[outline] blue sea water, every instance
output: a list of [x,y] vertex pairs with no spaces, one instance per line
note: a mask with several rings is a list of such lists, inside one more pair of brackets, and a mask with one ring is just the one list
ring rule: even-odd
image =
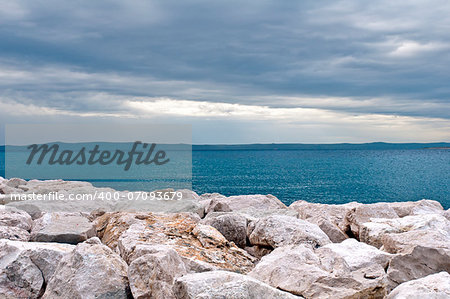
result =
[[[368,203],[383,201],[400,201],[419,200],[425,198],[440,201],[445,208],[450,208],[450,149],[409,149],[407,150],[205,150],[192,152],[192,189],[198,193],[217,192],[225,195],[256,194],[273,194],[288,205],[297,200],[331,204],[338,204],[353,201]],[[0,175],[4,176],[4,156],[0,154]],[[92,182],[99,187],[108,183]]]

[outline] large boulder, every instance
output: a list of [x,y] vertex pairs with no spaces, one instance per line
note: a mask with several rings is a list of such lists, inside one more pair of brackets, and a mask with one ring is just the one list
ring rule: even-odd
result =
[[266,298],[275,299],[293,299],[298,297],[288,293],[273,288],[262,282],[245,275],[224,271],[212,271],[203,273],[189,274],[177,279],[174,288],[175,297],[181,299],[195,298],[210,299],[221,298],[228,299]]
[[417,246],[421,246],[429,248],[441,248],[446,250],[450,250],[450,235],[444,231],[424,229],[425,230],[414,230],[401,233],[391,233],[383,235],[381,239],[383,245],[382,249],[387,252],[392,253],[402,253],[410,251],[413,248]]
[[0,205],[0,226],[10,226],[20,228],[27,231],[31,229],[33,222],[31,216],[27,213],[21,210],[8,206]]
[[274,248],[287,245],[298,244],[307,244],[313,247],[317,247],[325,245],[331,242],[327,235],[316,225],[294,217],[281,215],[273,215],[257,220],[249,226],[248,234],[251,245],[268,246]]
[[367,222],[360,225],[359,234],[360,240],[378,248],[382,246],[382,237],[387,234],[392,233],[401,233],[416,230],[433,230],[442,232],[450,235],[450,221],[445,218],[442,214],[431,213],[429,214],[422,214],[407,216],[400,218],[387,219],[385,218],[375,218],[370,221],[372,222]]
[[53,298],[126,298],[130,295],[127,276],[128,266],[120,257],[109,248],[101,243],[98,238],[92,238],[82,243],[78,244],[72,252],[64,256],[60,262],[48,284],[43,297],[48,299]]
[[403,283],[395,288],[386,298],[389,299],[421,299],[425,298],[430,299],[441,299],[450,298],[450,274],[447,272],[441,272],[439,273],[433,274],[419,279],[413,280]]
[[64,256],[72,251],[74,247],[73,245],[52,243],[29,242],[25,242],[6,240],[0,240],[0,298],[2,294],[7,298],[37,298],[42,295],[46,284],[54,273],[59,262]]
[[316,224],[326,233],[332,242],[341,242],[349,237],[347,234],[349,230],[349,223],[346,216],[355,208],[361,205],[360,203],[352,202],[340,205],[332,205],[316,203],[312,203],[301,200],[293,203],[288,208],[298,212],[299,219],[303,219]]
[[202,223],[209,225],[216,228],[228,241],[233,242],[239,247],[244,248],[246,244],[247,234],[247,217],[236,213],[222,213],[215,212],[208,214],[206,218],[202,220]]
[[288,209],[279,199],[272,195],[244,195],[225,197],[222,195],[207,195],[207,197],[201,197],[210,201],[206,208],[206,212],[238,212],[256,217],[262,217],[274,214],[288,214],[297,215]]
[[96,236],[96,228],[94,223],[80,213],[54,212],[45,214],[40,218],[35,220],[31,233],[31,241],[46,242],[55,242],[75,244],[82,242],[92,237]]
[[394,256],[391,261],[387,272],[389,280],[389,288],[391,289],[396,286],[407,281],[424,277],[431,274],[443,271],[450,272],[450,250],[441,248],[432,248],[418,245],[408,250],[408,251]]
[[367,271],[364,267],[353,272],[343,258],[328,248],[323,247],[318,249],[317,252],[305,245],[294,245],[276,248],[273,252],[263,257],[261,260],[249,274],[249,275],[270,285],[275,288],[308,298],[383,298],[386,292],[386,279],[383,271],[376,273],[372,268]]
[[208,248],[223,247],[228,245],[228,241],[226,239],[218,230],[211,226],[202,224],[200,224],[200,223],[196,225],[192,231],[192,233],[200,242],[204,248]]
[[374,247],[369,245],[362,242],[359,242],[355,239],[347,239],[340,243],[336,243],[328,244],[323,247],[329,249],[339,256],[343,258],[348,265],[351,271],[369,267],[378,268],[382,271],[387,268],[390,260],[392,259],[393,255],[382,251]]
[[450,239],[448,234],[442,231],[436,230],[415,230],[407,232],[387,234],[382,237],[383,249],[388,252],[397,253],[390,262],[388,270],[389,286],[391,289],[404,282],[411,280],[416,279],[435,273],[443,271],[450,272]]
[[128,268],[128,277],[132,294],[134,299],[153,298],[157,299],[160,298],[175,298],[172,290],[175,279],[184,275],[187,273],[184,263],[176,251],[168,247],[158,246],[160,247],[154,247],[154,252],[152,253],[145,254],[133,260]]
[[396,212],[399,217],[403,217],[411,215],[417,215],[433,213],[439,213],[443,211],[443,207],[438,201],[422,199],[418,201],[398,202],[394,202],[386,203]]
[[375,218],[388,218],[390,219],[395,218],[399,218],[395,210],[387,203],[381,203],[368,204],[360,205],[352,209],[347,215],[347,221],[349,222],[350,226],[351,233],[358,239],[360,235],[360,228],[362,224],[370,221]]
[[148,213],[108,213],[97,218],[98,230],[103,242],[113,249],[118,251],[127,263],[131,263],[134,258],[140,254],[136,251],[143,250],[143,245],[152,245],[157,244],[171,246],[182,258],[191,261],[195,260],[199,262],[201,269],[205,262],[212,268],[216,268],[238,272],[246,273],[252,269],[255,259],[242,249],[238,248],[234,243],[228,242],[222,234],[211,226],[199,224],[200,220],[197,214],[187,213],[166,214]]

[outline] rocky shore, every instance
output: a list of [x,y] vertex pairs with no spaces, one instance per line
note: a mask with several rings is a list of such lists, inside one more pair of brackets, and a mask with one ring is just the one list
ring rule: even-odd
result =
[[299,200],[288,207],[272,195],[249,195],[225,197],[219,194],[198,194],[188,190],[181,190],[184,196],[182,200],[148,201],[143,205],[130,204],[126,191],[119,192],[119,201],[63,202],[50,202],[35,200],[15,201],[12,194],[47,194],[51,192],[66,194],[90,194],[115,191],[107,188],[95,188],[88,182],[44,181],[0,178],[0,298],[246,298],[450,298],[450,211],[443,209],[440,203],[430,200],[365,204],[354,202],[341,205],[326,205]]

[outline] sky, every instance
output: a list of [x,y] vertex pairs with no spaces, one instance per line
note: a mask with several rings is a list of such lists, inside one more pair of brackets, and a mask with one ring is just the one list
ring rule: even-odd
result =
[[273,143],[404,142],[450,142],[450,2],[446,0],[374,1],[278,1],[254,0],[240,1],[166,0],[156,1],[132,0],[122,1],[0,0],[0,133],[2,141],[4,124],[27,123],[75,123],[192,124],[192,143]]

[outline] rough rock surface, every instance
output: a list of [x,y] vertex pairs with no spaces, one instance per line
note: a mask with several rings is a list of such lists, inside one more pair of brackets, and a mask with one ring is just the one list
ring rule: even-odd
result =
[[[130,203],[127,191],[118,191],[119,199],[101,204],[89,202],[29,201],[15,200],[11,193],[23,194],[58,192],[63,194],[86,195],[114,190],[107,188],[97,188],[86,182],[42,181],[0,178],[0,205],[0,228],[0,298],[176,298],[294,298],[299,295],[309,298],[382,298],[392,290],[388,298],[448,298],[450,262],[450,214],[437,201],[395,202],[370,204],[352,203],[341,205],[330,205],[298,201],[287,207],[272,195],[226,196],[218,194],[205,194],[200,196],[189,190],[176,190],[183,193],[183,200]],[[24,242],[28,239],[77,243],[77,246],[61,243]],[[168,188],[160,192],[174,191]],[[125,211],[114,212],[117,208]]]
[[403,217],[411,215],[417,215],[433,213],[439,213],[443,211],[442,205],[438,202],[433,200],[428,200],[425,199],[417,201],[397,202],[391,202],[387,204],[396,212],[399,217]]
[[387,297],[387,299],[425,299],[423,298],[432,299],[441,299],[450,298],[450,274],[447,272],[442,272],[434,274],[418,279],[409,281],[402,284],[395,288]]
[[206,218],[202,220],[202,223],[209,225],[217,229],[228,241],[233,242],[239,247],[244,248],[246,244],[247,234],[247,217],[236,213],[220,213],[215,212],[208,214]]
[[31,233],[31,241],[48,242],[55,242],[75,244],[82,242],[92,237],[96,236],[96,228],[94,223],[80,213],[54,212],[45,214],[40,218],[35,220]]
[[30,237],[30,233],[22,228],[10,226],[0,226],[0,239],[6,239],[18,241],[29,241]]
[[434,248],[436,249],[441,248],[446,250],[450,250],[450,235],[442,231],[432,230],[414,230],[409,232],[387,234],[382,237],[383,250],[390,253],[398,253],[407,252],[411,249],[417,246],[422,246],[428,248]]
[[303,245],[296,245],[276,248],[273,252],[263,257],[249,275],[274,287],[307,298],[383,298],[386,292],[386,280],[384,271],[378,273],[372,269],[360,269],[356,271],[352,271],[343,258],[336,254],[330,249],[322,247],[316,252],[307,246]]
[[102,244],[98,238],[92,238],[82,243],[78,244],[72,252],[64,256],[60,262],[48,284],[45,292],[43,298],[102,298],[127,298],[130,294],[128,283],[127,274],[128,266],[119,256],[106,246]]
[[74,247],[73,245],[65,244],[13,241],[9,240],[0,240],[0,299],[2,295],[8,298],[36,298],[43,293],[45,285],[53,274],[61,258],[72,251]]
[[369,245],[362,242],[359,242],[355,239],[347,239],[340,243],[334,243],[325,245],[323,248],[327,248],[331,250],[338,255],[343,258],[349,267],[352,271],[360,269],[367,267],[378,267],[383,271],[388,265],[390,260],[392,259],[393,255],[382,251],[374,247]]
[[215,212],[237,212],[255,217],[262,217],[274,214],[285,214],[294,216],[298,213],[288,209],[277,197],[270,195],[243,195],[226,197],[222,195],[207,194],[206,197],[201,197],[210,201],[206,208],[206,213]]
[[347,216],[347,220],[350,224],[350,228],[353,235],[357,238],[359,238],[360,232],[360,228],[362,224],[370,221],[375,218],[388,218],[390,219],[399,217],[394,209],[387,203],[376,203],[370,204],[360,205],[354,208]]
[[378,218],[372,219],[371,222],[367,222],[360,225],[359,236],[361,241],[379,248],[383,245],[382,238],[383,236],[390,233],[402,233],[415,230],[433,230],[442,232],[442,233],[450,235],[450,222],[441,214],[430,213],[432,214],[425,214],[406,216],[402,218],[392,218],[394,219]]
[[[119,211],[141,211],[170,213],[181,212],[194,212],[203,217],[205,205],[200,202],[201,198],[194,192],[189,190],[176,190],[182,193],[182,200],[149,200],[131,201],[128,199],[129,191],[117,191],[110,188],[97,188],[88,182],[73,181],[53,180],[42,181],[36,180],[31,180],[19,186],[20,189],[7,186],[4,181],[0,187],[0,192],[9,196],[4,198],[0,202],[26,211],[33,215],[34,220],[38,218],[44,213],[49,212],[85,212],[89,213],[97,209],[100,209],[106,212]],[[57,193],[67,199],[69,195],[83,195],[85,196],[97,194],[97,200],[59,200],[55,201],[49,200],[35,200],[17,201],[11,198],[11,193],[22,193],[27,194],[36,198],[36,194],[40,195],[52,193]],[[118,195],[118,200],[102,200],[98,195],[113,192]],[[133,198],[137,198],[136,194]]]
[[175,285],[174,292],[176,298],[198,298],[207,299],[224,298],[243,299],[252,298],[289,299],[300,298],[291,294],[276,289],[251,277],[235,273],[223,271],[212,271],[203,273],[189,274],[177,279]]
[[159,249],[155,248],[155,252],[142,255],[132,261],[128,268],[128,277],[132,294],[134,299],[153,298],[157,299],[160,298],[175,298],[173,291],[173,286],[175,279],[184,275],[187,273],[184,263],[176,251],[168,247],[163,249],[161,245]]
[[361,204],[355,202],[339,205],[331,205],[316,203],[312,203],[300,200],[293,203],[289,206],[289,208],[298,212],[298,217],[300,218],[316,224],[326,233],[332,242],[340,242],[349,237],[347,234],[350,225],[347,219],[347,215],[355,208]]
[[391,261],[387,272],[389,280],[389,288],[391,289],[399,284],[403,283],[410,280],[421,278],[427,275],[443,271],[450,272],[450,250],[441,248],[431,248],[418,245],[406,252],[394,256]]
[[148,245],[158,244],[171,246],[183,258],[193,259],[221,269],[245,273],[252,269],[254,260],[248,253],[229,242],[213,227],[204,225],[196,226],[201,219],[194,214],[188,213],[166,214],[144,213],[109,213],[97,218],[99,234],[103,242],[112,248],[118,250],[123,258],[128,262],[133,260],[138,245]]
[[258,220],[254,223],[253,227],[249,227],[249,231],[248,234],[251,245],[268,246],[274,248],[286,245],[298,244],[302,243],[317,247],[325,245],[331,242],[326,234],[316,225],[294,217],[281,215],[273,215]]
[[11,226],[23,229],[29,231],[31,228],[33,222],[31,216],[27,213],[21,210],[11,207],[0,205],[0,226]]

